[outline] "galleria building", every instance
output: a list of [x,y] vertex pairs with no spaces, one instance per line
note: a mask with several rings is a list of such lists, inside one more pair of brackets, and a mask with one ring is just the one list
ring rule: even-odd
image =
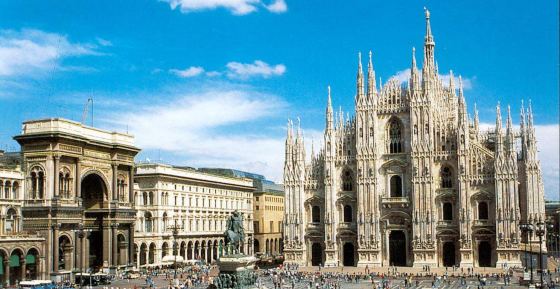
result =
[[522,251],[527,243],[538,246],[538,238],[533,234],[531,240],[518,229],[521,223],[536,223],[545,219],[545,205],[541,169],[539,164],[531,106],[521,109],[520,128],[513,128],[509,106],[503,129],[501,107],[496,107],[496,128],[489,131],[479,129],[478,111],[474,110],[474,120],[468,115],[460,77],[457,85],[451,72],[448,84],[440,78],[434,56],[435,41],[431,32],[429,12],[426,10],[426,29],[422,70],[418,70],[413,49],[410,80],[404,85],[395,78],[377,86],[370,53],[366,78],[359,63],[357,75],[357,93],[355,99],[355,115],[351,118],[333,112],[329,90],[323,148],[307,162],[302,134],[299,128],[294,133],[293,124],[289,121],[285,152],[284,186],[285,192],[284,250],[286,262],[304,265],[344,266],[441,266],[484,267],[521,266]]

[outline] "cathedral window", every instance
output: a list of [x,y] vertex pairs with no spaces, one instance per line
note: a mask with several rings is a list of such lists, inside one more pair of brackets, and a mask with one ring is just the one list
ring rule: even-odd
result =
[[342,187],[343,191],[352,191],[353,189],[353,182],[351,174],[352,173],[348,170],[347,170],[343,173],[342,182]]
[[349,205],[345,205],[343,209],[344,216],[343,217],[344,222],[348,223],[352,222],[352,207]]
[[403,152],[403,139],[401,126],[398,120],[393,118],[390,122],[388,130],[389,140],[389,153],[393,154],[394,153],[399,153]]
[[441,181],[441,187],[444,188],[451,188],[453,187],[452,174],[451,169],[448,167],[443,167],[440,173]]
[[312,209],[312,222],[315,223],[320,223],[320,207],[318,206],[313,206]]
[[390,182],[390,196],[393,197],[401,197],[403,196],[402,187],[402,180],[400,176],[395,175],[391,177]]
[[15,200],[19,199],[19,184],[18,182],[14,182],[12,186],[12,199]]
[[11,183],[8,181],[7,180],[4,184],[4,197],[7,199],[9,199],[11,194]]
[[488,204],[485,202],[479,202],[478,205],[478,219],[481,220],[488,220]]
[[453,208],[451,203],[450,202],[447,202],[443,203],[443,220],[449,221],[453,219]]

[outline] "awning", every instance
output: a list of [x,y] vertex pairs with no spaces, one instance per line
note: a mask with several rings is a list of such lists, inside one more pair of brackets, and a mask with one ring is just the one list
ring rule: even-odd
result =
[[162,262],[163,263],[165,264],[168,263],[172,264],[176,262],[178,263],[182,263],[184,262],[184,258],[181,256],[172,255],[168,255],[163,257]]

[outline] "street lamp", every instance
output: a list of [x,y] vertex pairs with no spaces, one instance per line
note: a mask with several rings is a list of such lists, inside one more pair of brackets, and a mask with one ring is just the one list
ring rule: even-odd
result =
[[543,273],[542,254],[542,238],[546,232],[545,222],[539,221],[536,225],[536,234],[539,238],[539,266],[541,271],[540,280],[541,288],[543,284]]
[[[77,237],[79,238],[81,246],[80,247],[82,252],[80,252],[80,258],[82,261],[84,260],[82,255],[84,251],[83,240],[84,236],[85,238],[86,233],[92,231],[89,229],[84,229],[83,223],[79,223],[81,224],[78,224],[78,228],[74,230],[73,231],[77,233]],[[83,282],[83,268],[84,264],[80,261],[79,271],[80,275],[80,288],[82,288]],[[76,253],[75,256],[76,258]],[[91,279],[90,282],[91,284]]]
[[168,228],[172,230],[173,240],[173,244],[174,264],[174,280],[176,283],[177,275],[177,253],[178,255],[177,246],[177,238],[179,231],[180,228],[182,227],[177,224],[177,220],[175,220],[174,225]]
[[524,223],[520,225],[520,229],[524,232],[525,232],[527,237],[527,242],[525,243],[526,255],[528,254],[527,246],[528,243],[531,247],[531,252],[529,253],[530,259],[530,268],[531,272],[530,277],[530,284],[533,284],[534,279],[533,278],[533,262],[532,249],[531,242],[532,238],[532,234],[534,230],[534,226],[532,224],[528,223]]

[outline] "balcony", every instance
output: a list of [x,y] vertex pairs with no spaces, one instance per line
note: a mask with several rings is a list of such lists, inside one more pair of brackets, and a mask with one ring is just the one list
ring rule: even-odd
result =
[[476,226],[493,226],[494,224],[495,223],[487,219],[476,219],[478,220],[474,220],[473,225]]
[[322,232],[324,228],[324,224],[316,222],[311,222],[307,224],[306,231],[307,233],[314,232]]
[[382,200],[382,204],[384,208],[408,208],[410,204],[409,198],[407,197],[383,197]]
[[452,220],[440,220],[439,222],[438,220],[437,226],[441,228],[447,228],[454,227],[457,225],[455,224],[454,224]]
[[338,226],[338,231],[356,231],[357,229],[356,223],[354,222],[340,222]]

